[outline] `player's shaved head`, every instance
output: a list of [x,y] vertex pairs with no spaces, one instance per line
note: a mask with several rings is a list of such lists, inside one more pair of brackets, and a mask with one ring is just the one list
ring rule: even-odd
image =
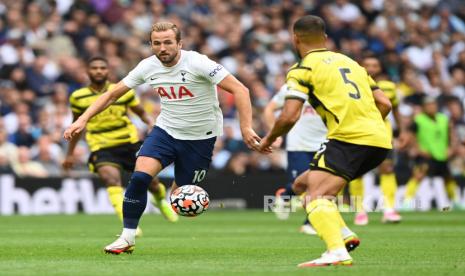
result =
[[325,30],[325,24],[322,18],[315,16],[311,15],[307,15],[298,19],[294,24],[293,29],[294,34],[302,41],[312,43],[325,41],[326,37]]

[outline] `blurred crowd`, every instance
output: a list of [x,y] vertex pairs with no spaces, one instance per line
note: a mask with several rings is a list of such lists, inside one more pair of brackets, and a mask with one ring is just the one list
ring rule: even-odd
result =
[[[459,175],[465,172],[464,160],[465,126],[464,110],[465,92],[465,7],[462,0],[336,0],[332,1],[314,0],[233,0],[227,1],[211,0],[4,0],[0,2],[0,173],[10,172],[20,176],[59,176],[64,174],[60,164],[68,144],[62,139],[63,130],[71,123],[72,117],[68,102],[69,93],[88,84],[85,68],[85,60],[96,55],[104,55],[109,61],[112,81],[118,81],[143,58],[151,55],[148,39],[151,26],[155,21],[166,20],[176,23],[182,30],[184,49],[198,51],[221,63],[250,89],[254,112],[254,128],[262,135],[266,133],[261,116],[263,108],[284,82],[287,69],[297,60],[292,47],[290,28],[295,19],[307,14],[320,15],[327,22],[328,48],[344,53],[358,61],[369,52],[380,58],[386,73],[397,85],[402,123],[408,125],[414,115],[420,111],[422,98],[426,95],[437,99],[440,111],[449,116],[454,123],[457,144],[452,155],[455,173]],[[242,142],[232,95],[219,91],[219,97],[225,118],[225,135],[218,140],[213,161],[213,168],[228,170],[240,174],[256,170],[282,170],[286,165],[285,154],[281,151],[265,156],[248,150]],[[159,102],[150,87],[140,86],[137,91],[147,111],[155,116],[160,112]],[[87,172],[86,166],[89,150],[83,141],[76,150],[76,158],[81,161],[75,172]],[[140,122],[136,122],[144,136],[144,127]]]

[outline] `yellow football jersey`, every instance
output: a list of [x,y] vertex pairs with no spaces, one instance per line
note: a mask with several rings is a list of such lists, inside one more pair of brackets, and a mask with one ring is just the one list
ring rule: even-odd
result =
[[[386,80],[381,80],[377,82],[378,87],[380,88],[389,99],[391,103],[393,108],[394,108],[398,107],[399,103],[398,96],[397,98],[396,84],[393,82]],[[392,125],[388,117],[386,117],[385,120],[385,124],[391,139],[392,141],[393,135],[393,130]]]
[[[139,100],[136,96],[134,90],[130,90],[109,107],[89,120],[86,127],[86,140],[92,152],[96,151],[103,148],[107,148],[129,143],[135,143],[139,141],[138,133],[136,128],[132,123],[127,115],[127,111],[128,107],[139,105]],[[70,97],[70,103],[73,113],[82,114],[102,93],[94,91],[89,87],[84,87],[73,92]],[[114,84],[108,83],[103,91],[108,91]]]
[[288,98],[296,97],[304,100],[308,100],[320,115],[328,128],[328,139],[334,139],[353,144],[373,146],[392,149],[390,137],[381,114],[376,106],[372,92],[377,86],[373,79],[369,76],[364,68],[347,56],[324,49],[312,50],[297,64],[292,67],[287,74]]
[[399,100],[397,96],[396,85],[395,83],[387,80],[381,80],[377,82],[377,85],[384,93],[389,99],[391,103],[393,108],[398,106],[399,104]]

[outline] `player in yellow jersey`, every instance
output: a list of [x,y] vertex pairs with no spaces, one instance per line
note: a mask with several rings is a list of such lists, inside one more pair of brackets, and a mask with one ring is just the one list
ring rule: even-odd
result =
[[[139,140],[137,129],[131,122],[127,114],[128,108],[138,116],[151,128],[154,124],[153,120],[143,109],[134,91],[130,90],[104,111],[90,120],[87,125],[86,140],[90,148],[91,154],[89,158],[89,169],[93,172],[97,173],[99,177],[106,186],[110,201],[113,206],[118,217],[122,220],[123,192],[121,177],[121,170],[132,172],[134,168],[137,152],[142,144]],[[87,70],[90,81],[89,86],[74,91],[70,97],[71,109],[75,120],[102,94],[109,90],[114,85],[108,81],[108,61],[102,57],[93,57],[88,61]],[[174,222],[178,219],[177,215],[171,208],[165,198],[166,188],[155,177],[149,189],[153,195],[153,202],[168,220]],[[76,135],[70,141],[66,157],[63,163],[64,169],[70,169],[74,163],[73,152],[81,135]],[[137,232],[140,237],[142,232],[139,228]]]
[[392,109],[388,99],[368,74],[365,69],[347,56],[327,50],[325,45],[326,38],[324,21],[320,17],[308,15],[297,20],[293,27],[293,42],[301,60],[289,70],[287,77],[288,92],[283,110],[272,129],[260,142],[259,150],[264,153],[270,152],[270,147],[276,138],[289,131],[299,118],[305,101],[309,101],[326,124],[328,131],[327,142],[323,144],[310,165],[311,170],[306,171],[307,187],[306,208],[309,219],[320,237],[325,241],[327,249],[320,258],[300,264],[299,267],[307,267],[337,265],[352,265],[352,258],[345,247],[341,231],[346,226],[333,200],[337,194],[347,183],[379,165],[386,157],[391,147],[391,140],[384,123],[384,119]]
[[[382,162],[378,168],[380,180],[380,187],[383,197],[383,213],[382,222],[387,223],[396,223],[401,221],[401,217],[395,210],[395,199],[397,188],[397,181],[394,171],[393,152],[391,151],[386,159]],[[396,84],[388,80],[384,73],[382,65],[379,59],[374,56],[366,56],[362,61],[362,65],[367,71],[370,76],[374,78],[378,86],[390,100],[392,107],[392,114],[397,126],[399,126],[399,117],[398,108],[399,102],[396,91]],[[368,216],[366,212],[363,208],[363,200],[364,192],[363,181],[361,177],[360,177],[350,182],[349,186],[350,194],[355,200],[355,207],[357,211],[354,222],[357,225],[364,225],[368,224]],[[385,121],[388,132],[392,138],[393,130],[389,118],[386,118]]]

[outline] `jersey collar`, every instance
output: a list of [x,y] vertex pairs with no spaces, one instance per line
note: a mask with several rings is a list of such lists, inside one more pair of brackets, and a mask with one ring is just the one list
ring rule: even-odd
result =
[[91,92],[95,94],[99,94],[104,92],[108,90],[110,83],[108,80],[105,84],[105,85],[101,91],[98,91],[94,89],[89,85],[88,88]]
[[328,51],[328,49],[326,48],[319,48],[311,50],[310,50],[305,53],[305,56],[312,53],[317,52],[321,52]]

